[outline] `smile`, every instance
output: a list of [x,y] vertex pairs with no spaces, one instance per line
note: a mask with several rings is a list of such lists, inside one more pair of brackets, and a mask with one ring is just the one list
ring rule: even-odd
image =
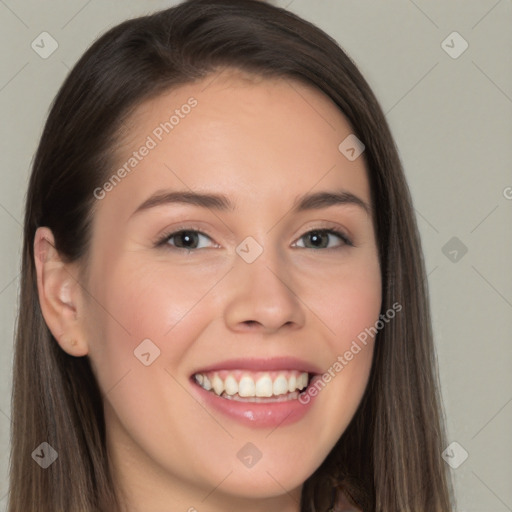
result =
[[266,403],[280,401],[293,400],[298,398],[300,391],[305,390],[310,382],[312,374],[296,370],[253,371],[238,369],[232,370],[219,370],[194,374],[194,381],[204,389],[220,397],[237,401]]

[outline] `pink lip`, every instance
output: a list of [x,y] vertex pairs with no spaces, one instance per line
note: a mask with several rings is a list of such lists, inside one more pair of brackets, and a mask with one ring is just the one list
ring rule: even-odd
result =
[[201,373],[205,373],[209,371],[222,370],[245,369],[254,371],[291,370],[298,370],[304,372],[316,374],[323,373],[318,367],[306,361],[293,357],[286,357],[262,358],[243,358],[231,359],[220,362],[196,370],[191,374]]
[[194,393],[197,393],[200,402],[228,417],[253,428],[283,427],[300,420],[310,411],[316,397],[310,396],[308,402],[304,404],[297,399],[280,402],[270,403],[261,403],[236,401],[220,397],[214,393],[203,388],[191,378],[191,382]]

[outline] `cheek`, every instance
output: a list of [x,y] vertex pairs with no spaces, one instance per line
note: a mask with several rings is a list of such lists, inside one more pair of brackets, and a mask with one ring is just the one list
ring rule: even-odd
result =
[[320,428],[325,439],[337,438],[343,433],[355,413],[366,388],[371,368],[375,337],[375,326],[379,318],[381,307],[381,277],[377,256],[372,256],[367,259],[360,259],[358,263],[345,268],[340,268],[330,280],[324,280],[323,293],[316,297],[317,304],[315,309],[321,313],[321,319],[328,328],[326,337],[329,355],[325,360],[324,374],[317,386],[319,402],[323,404],[325,422]]
[[333,310],[332,320],[333,330],[335,334],[332,341],[333,345],[337,353],[342,353],[347,350],[352,346],[354,341],[359,341],[363,347],[366,343],[370,346],[374,339],[371,335],[373,332],[370,328],[374,326],[378,319],[381,307],[381,289],[377,282],[373,280],[349,282],[343,289],[343,294],[337,299],[337,314],[335,315]]
[[311,296],[311,301],[316,303],[315,310],[327,328],[327,337],[334,352],[338,354],[342,353],[349,349],[353,340],[359,339],[364,342],[365,334],[369,346],[374,339],[367,334],[368,327],[374,326],[378,319],[381,307],[382,295],[380,268],[376,255],[368,255],[368,257],[358,259],[351,264],[343,265],[329,274],[323,276],[321,286],[316,288],[317,292]]
[[129,337],[134,349],[137,339],[154,338],[155,342],[164,340],[171,336],[173,329],[186,319],[211,286],[212,279],[200,272],[177,271],[164,263],[151,264],[134,258],[133,262],[119,262],[111,266],[114,270],[98,278],[97,294],[100,298],[102,307],[97,309],[104,322],[100,332],[107,334],[106,340]]
[[177,365],[192,343],[198,336],[208,319],[208,313],[203,306],[207,301],[201,301],[215,282],[215,274],[202,272],[177,272],[169,270],[169,265],[153,263],[150,267],[147,263],[135,259],[128,261],[105,262],[95,277],[90,310],[88,314],[87,328],[91,345],[90,356],[102,388],[108,390],[132,368],[144,367],[144,362],[154,361],[151,366],[164,366],[163,361]]
[[[211,285],[199,276],[190,279],[190,275],[172,273],[154,264],[151,273],[142,265],[122,264],[118,262],[110,273],[96,280],[95,294],[89,323],[89,337],[91,344],[90,359],[101,390],[105,396],[107,421],[117,436],[124,436],[125,432],[156,459],[164,454],[168,460],[178,461],[194,450],[194,446],[183,447],[183,443],[176,443],[172,438],[189,439],[190,423],[184,423],[183,417],[188,411],[195,416],[203,414],[202,410],[178,382],[182,377],[178,372],[182,360],[203,327],[200,320],[207,317],[199,302]],[[203,438],[198,430],[197,439]],[[153,418],[154,422],[148,422],[146,418]],[[180,415],[175,414],[176,410],[182,411]]]

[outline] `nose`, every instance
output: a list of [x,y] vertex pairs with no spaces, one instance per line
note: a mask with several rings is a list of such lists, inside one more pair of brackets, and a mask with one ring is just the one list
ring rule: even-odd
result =
[[301,328],[304,324],[305,314],[303,303],[294,288],[298,287],[296,276],[292,275],[285,261],[277,256],[275,252],[265,248],[262,253],[253,263],[248,263],[240,257],[235,258],[234,268],[229,274],[227,300],[224,304],[224,315],[227,326],[234,331],[256,331],[262,334],[269,334],[277,331],[282,328],[293,330]]

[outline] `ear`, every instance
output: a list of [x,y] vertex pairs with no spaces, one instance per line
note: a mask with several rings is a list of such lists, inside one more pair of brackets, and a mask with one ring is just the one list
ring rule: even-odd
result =
[[63,262],[55,247],[54,237],[50,229],[46,227],[39,227],[36,232],[34,240],[34,256],[37,275],[38,294],[40,305],[45,322],[62,349],[69,354],[77,357],[86,355],[89,350],[81,320],[84,316],[82,296],[82,289],[75,275],[77,273],[76,266]]

